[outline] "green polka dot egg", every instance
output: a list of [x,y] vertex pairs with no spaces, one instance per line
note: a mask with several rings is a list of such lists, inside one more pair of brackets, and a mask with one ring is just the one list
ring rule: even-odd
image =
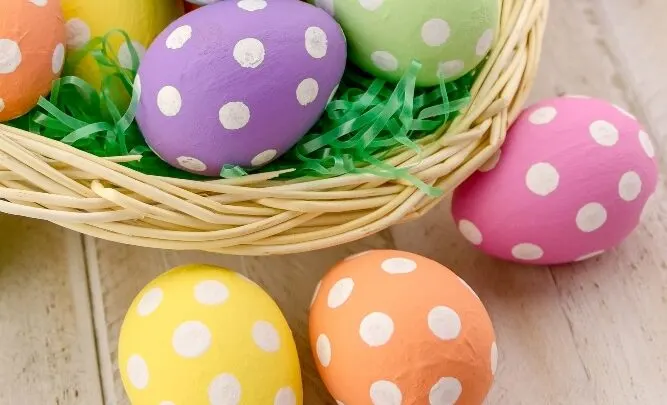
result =
[[447,82],[459,78],[477,67],[490,51],[499,28],[500,0],[425,0],[417,2],[410,0],[309,0],[333,15],[343,28],[349,44],[349,57],[359,67],[377,77],[394,82],[399,80],[414,60],[421,62],[422,68],[417,79],[417,86],[432,86],[438,84],[440,74]]
[[132,304],[122,326],[119,341],[119,367],[123,383],[131,403],[135,405],[302,405],[303,399],[299,362],[295,343],[288,325],[276,303],[256,284],[244,277],[231,271],[207,265],[190,265],[177,268],[157,278],[142,290]]

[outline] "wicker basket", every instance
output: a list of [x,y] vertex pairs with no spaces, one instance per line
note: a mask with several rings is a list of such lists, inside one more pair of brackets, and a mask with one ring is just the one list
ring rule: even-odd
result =
[[[420,217],[439,202],[409,184],[366,175],[348,175],[326,179],[277,180],[278,173],[264,173],[231,180],[195,181],[148,176],[116,164],[134,157],[99,158],[52,140],[0,124],[0,212],[45,220],[94,237],[132,245],[177,250],[202,250],[228,254],[251,255],[284,254],[315,250],[363,238],[400,222]],[[503,142],[508,126],[520,113],[536,74],[548,9],[548,0],[502,0],[501,32],[488,62],[474,85],[471,105],[452,122],[437,132],[419,141],[424,153],[418,158],[412,150],[397,150],[387,162],[403,167],[412,165],[411,172],[427,183],[449,192],[493,156]]]

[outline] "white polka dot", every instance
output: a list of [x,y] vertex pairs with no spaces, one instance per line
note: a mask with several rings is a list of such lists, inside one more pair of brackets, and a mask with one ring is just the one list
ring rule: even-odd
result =
[[322,28],[315,26],[310,26],[305,32],[305,46],[306,50],[310,56],[316,59],[320,59],[326,56],[328,48],[328,40],[326,32]]
[[371,59],[374,65],[381,70],[389,72],[395,71],[399,68],[399,63],[395,56],[388,52],[384,51],[376,51],[371,54]]
[[498,362],[498,350],[496,342],[493,342],[491,347],[490,358],[490,362],[492,375],[495,375],[497,370]]
[[543,249],[539,246],[531,243],[522,243],[515,245],[512,249],[512,253],[513,257],[519,260],[523,260],[528,261],[537,260],[543,257],[544,253]]
[[379,7],[383,5],[384,1],[385,0],[359,0],[360,5],[365,9],[370,11],[374,11],[378,9]]
[[642,181],[639,175],[635,171],[630,171],[623,174],[619,182],[618,188],[620,197],[624,200],[629,202],[635,200],[640,194],[642,190]]
[[251,113],[247,105],[242,102],[231,102],[224,105],[219,111],[219,120],[224,128],[230,130],[238,130],[244,128],[249,122]]
[[474,291],[474,290],[466,281],[459,277],[459,281],[476,297],[479,298],[478,294]]
[[403,274],[410,273],[416,270],[417,266],[416,262],[410,259],[404,258],[391,258],[383,261],[381,265],[382,269],[386,272],[390,274]]
[[233,53],[234,58],[241,67],[254,69],[258,67],[263,63],[265,55],[265,49],[263,43],[259,40],[255,38],[246,38],[237,42],[234,48]]
[[207,170],[206,164],[199,160],[193,157],[183,156],[177,158],[177,161],[180,166],[188,170],[196,172],[203,172]]
[[166,40],[166,47],[173,50],[180,49],[191,39],[193,31],[191,26],[187,25],[182,25],[184,26],[180,26],[170,33]]
[[501,157],[502,151],[499,149],[490,157],[488,161],[483,164],[479,169],[480,172],[488,172],[492,170],[496,167],[499,162]]
[[371,385],[370,392],[370,397],[373,405],[402,405],[402,394],[398,386],[392,382],[383,380],[375,382]]
[[257,155],[251,160],[251,164],[253,167],[257,167],[262,166],[268,163],[274,159],[277,155],[277,151],[274,149],[269,149]]
[[280,389],[277,394],[274,400],[274,405],[297,405],[296,395],[293,389],[289,387],[285,387]]
[[472,222],[465,219],[459,220],[458,228],[462,235],[471,243],[475,245],[480,245],[483,240],[483,236],[481,232],[477,226]]
[[215,280],[208,280],[198,283],[195,287],[194,292],[195,298],[201,305],[219,305],[225,303],[229,297],[229,290],[222,282]]
[[451,78],[456,76],[460,74],[464,70],[465,66],[464,61],[460,60],[452,60],[450,61],[443,62],[438,65],[438,74],[442,75],[443,78]]
[[586,204],[579,210],[576,217],[576,224],[579,229],[584,232],[592,232],[603,226],[607,219],[607,211],[602,205],[596,202]]
[[186,321],[178,326],[175,330],[172,337],[172,345],[177,354],[185,358],[195,358],[200,356],[206,352],[210,347],[212,338],[211,333],[206,325],[199,321]]
[[643,149],[648,157],[650,158],[654,158],[655,156],[655,151],[653,143],[651,140],[650,136],[643,130],[639,132],[639,140]]
[[421,31],[421,36],[425,44],[432,47],[436,47],[445,43],[449,38],[451,30],[449,24],[445,20],[436,18],[426,21],[423,25]]
[[30,0],[30,2],[37,6],[42,7],[46,6],[48,3],[48,1],[46,0]]
[[535,125],[544,125],[549,123],[553,121],[557,116],[557,112],[556,108],[550,106],[546,106],[537,109],[530,114],[529,119],[530,122]]
[[134,355],[129,358],[127,365],[127,375],[130,382],[136,389],[142,390],[148,387],[149,381],[149,372],[148,367],[145,361],[140,355]]
[[476,52],[477,56],[482,56],[486,55],[491,48],[494,38],[494,34],[492,29],[487,29],[482,35],[479,39],[476,46]]
[[157,103],[158,107],[162,114],[168,117],[172,117],[177,115],[179,113],[182,106],[182,100],[181,95],[178,89],[172,86],[165,86],[158,92],[157,99]]
[[329,339],[325,334],[320,334],[316,342],[316,350],[318,359],[321,365],[326,368],[330,365],[332,357],[332,350],[331,343]]
[[280,350],[281,344],[281,340],[277,330],[275,328],[270,322],[264,321],[258,321],[253,325],[252,332],[252,336],[256,345],[265,352],[274,353]]
[[67,43],[68,47],[73,48],[81,48],[89,42],[91,38],[91,31],[88,25],[82,20],[78,18],[74,18],[66,21]]
[[310,307],[312,307],[316,300],[320,291],[322,285],[322,281],[319,281],[317,285],[314,292],[311,300]]
[[241,385],[237,378],[230,374],[223,374],[216,377],[211,383],[208,388],[208,396],[210,405],[238,405],[241,399],[242,391]]
[[429,395],[429,405],[454,405],[458,400],[462,393],[463,388],[459,380],[453,377],[446,377],[440,379],[431,389]]
[[630,113],[621,107],[616,105],[614,105],[615,109],[617,110],[624,115],[632,119],[636,119],[635,116]]
[[5,108],[5,103],[3,99],[1,97],[0,100],[0,112],[2,112]]
[[[134,66],[131,53],[129,47],[127,43],[123,43],[120,47],[118,53],[118,59],[121,66],[127,69],[137,69],[139,65]],[[137,62],[141,61],[144,56],[146,52],[146,48],[142,44],[138,42],[133,40],[132,44],[138,58]]]
[[362,340],[371,347],[377,347],[382,346],[389,342],[394,332],[394,322],[389,315],[379,312],[374,312],[364,317],[359,328],[359,333]]
[[587,260],[605,253],[605,251],[604,250],[600,250],[594,252],[583,255],[574,260],[576,261],[574,262],[579,262]]
[[444,306],[438,306],[431,310],[428,315],[428,324],[431,331],[435,336],[442,340],[452,340],[457,338],[461,331],[461,321],[459,315],[451,308]]
[[603,120],[599,120],[594,122],[590,125],[589,130],[590,134],[597,143],[603,146],[612,146],[616,144],[619,139],[619,132],[617,128],[612,124]]
[[540,196],[547,196],[556,190],[559,184],[560,177],[558,172],[555,167],[548,163],[542,162],[532,165],[527,172],[525,180],[526,185],[531,192]]
[[240,0],[237,4],[238,7],[246,11],[250,11],[251,12],[261,10],[267,7],[267,2],[264,0]]
[[22,61],[22,54],[20,49],[18,43],[8,39],[0,39],[0,74],[6,74],[13,73],[18,68]]
[[63,44],[60,43],[56,45],[52,58],[52,72],[56,75],[60,73],[64,65],[65,55],[65,48]]
[[335,14],[335,7],[334,0],[315,0],[315,5],[320,8],[324,10],[333,17]]
[[159,288],[155,287],[146,292],[142,297],[139,302],[137,306],[137,312],[140,316],[144,317],[149,315],[156,311],[160,305],[163,299],[163,291]]
[[354,281],[350,278],[345,278],[336,282],[329,292],[328,297],[328,305],[330,309],[335,309],[343,305],[350,297],[353,291],[355,285]]
[[319,86],[316,80],[311,78],[307,78],[300,82],[296,90],[296,96],[298,101],[302,106],[306,106],[310,104],[315,101],[319,92]]

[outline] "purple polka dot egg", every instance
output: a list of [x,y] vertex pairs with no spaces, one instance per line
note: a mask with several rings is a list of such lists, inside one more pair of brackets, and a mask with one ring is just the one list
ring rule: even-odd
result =
[[339,25],[324,11],[306,3],[292,0],[227,0],[193,11],[174,22],[156,39],[145,55],[137,75],[136,86],[140,91],[137,121],[148,144],[159,157],[173,166],[190,172],[208,176],[218,176],[224,165],[238,165],[251,168],[263,166],[286,152],[316,123],[342,78],[347,57],[345,37]]
[[550,265],[574,262],[592,258],[620,244],[637,226],[648,199],[656,191],[658,176],[655,149],[650,137],[633,115],[604,100],[578,96],[567,96],[543,101],[525,110],[510,129],[502,149],[455,191],[452,203],[453,216],[463,236],[483,251],[495,257],[518,262]]

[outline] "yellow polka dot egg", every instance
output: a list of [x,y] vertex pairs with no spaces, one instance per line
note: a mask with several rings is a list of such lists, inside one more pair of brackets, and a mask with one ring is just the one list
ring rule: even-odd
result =
[[314,4],[326,10],[341,24],[348,40],[350,59],[361,68],[382,79],[397,82],[415,59],[423,65],[417,79],[417,85],[430,86],[438,84],[440,76],[447,80],[455,80],[478,66],[491,49],[499,29],[500,0],[468,0],[462,1],[424,0],[416,2],[405,0],[309,0]]
[[207,265],[189,265],[176,268],[159,277],[144,288],[131,305],[122,326],[119,342],[119,367],[124,385],[132,405],[301,405],[303,396],[298,355],[291,331],[278,306],[264,290],[250,280],[232,271]]
[[[170,23],[185,13],[182,0],[124,0],[102,1],[78,0],[62,0],[63,11],[66,22],[67,34],[67,45],[69,50],[77,50],[83,47],[93,38],[103,36],[113,30],[124,30],[130,37],[134,48],[140,58],[157,35]],[[103,74],[92,57],[86,57],[77,67],[75,74],[90,82],[95,86],[99,86]],[[120,65],[129,68],[133,67],[132,55],[126,42],[122,36],[114,36],[112,43],[112,51],[117,54]]]

